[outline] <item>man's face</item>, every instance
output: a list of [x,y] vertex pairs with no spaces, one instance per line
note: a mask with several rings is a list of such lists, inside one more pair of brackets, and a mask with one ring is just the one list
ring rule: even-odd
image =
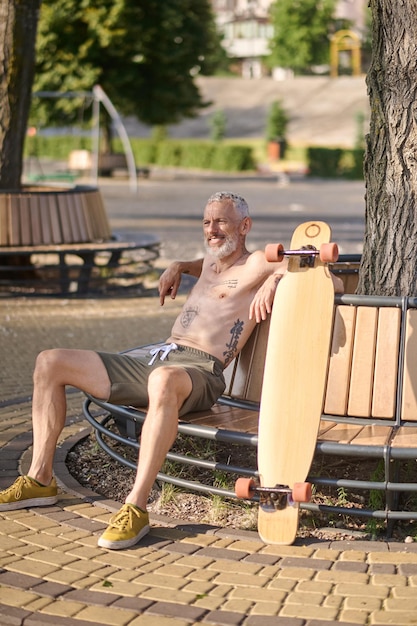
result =
[[239,242],[239,226],[242,220],[230,201],[214,202],[207,205],[204,214],[203,224],[205,248],[211,255],[219,259],[222,259],[230,255],[237,249]]

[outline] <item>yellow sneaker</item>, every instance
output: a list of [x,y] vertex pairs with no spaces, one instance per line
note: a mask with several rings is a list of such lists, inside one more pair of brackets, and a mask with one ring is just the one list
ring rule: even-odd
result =
[[10,487],[3,491],[0,491],[0,511],[7,511],[38,506],[46,506],[55,504],[57,501],[57,485],[54,477],[49,486],[42,486],[27,476],[19,476]]
[[107,528],[98,540],[98,546],[110,549],[124,549],[133,546],[143,538],[150,530],[148,513],[144,512],[133,505],[129,504],[124,504],[118,513],[111,518]]

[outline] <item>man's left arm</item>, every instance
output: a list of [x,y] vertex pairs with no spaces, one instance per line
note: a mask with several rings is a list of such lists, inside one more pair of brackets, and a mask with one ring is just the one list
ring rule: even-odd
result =
[[[279,282],[285,274],[287,265],[285,262],[278,264],[271,264],[273,271],[267,277],[257,291],[250,305],[249,314],[249,319],[255,319],[258,324],[267,318],[271,311],[277,287]],[[343,281],[332,273],[331,276],[335,293],[344,293],[344,288]]]

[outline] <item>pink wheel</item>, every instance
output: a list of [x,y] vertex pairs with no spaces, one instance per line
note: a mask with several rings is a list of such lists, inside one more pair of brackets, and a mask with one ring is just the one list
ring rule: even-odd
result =
[[294,483],[292,494],[292,498],[294,502],[310,502],[312,495],[312,490],[311,483],[306,482],[304,483]]
[[284,246],[281,244],[267,244],[265,248],[265,257],[268,262],[281,262],[284,257]]
[[321,245],[320,250],[320,260],[324,263],[334,263],[337,261],[339,254],[338,247],[336,243],[327,243]]
[[235,483],[235,492],[236,496],[240,499],[249,499],[253,498],[255,489],[255,481],[251,478],[239,477]]

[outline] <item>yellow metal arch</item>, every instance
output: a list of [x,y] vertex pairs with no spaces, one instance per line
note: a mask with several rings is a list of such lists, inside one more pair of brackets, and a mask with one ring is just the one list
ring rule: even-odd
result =
[[352,76],[359,76],[361,73],[361,43],[360,38],[354,31],[348,30],[339,30],[332,36],[330,46],[330,65],[331,67],[330,74],[332,78],[338,77],[339,53],[346,50],[351,52]]

